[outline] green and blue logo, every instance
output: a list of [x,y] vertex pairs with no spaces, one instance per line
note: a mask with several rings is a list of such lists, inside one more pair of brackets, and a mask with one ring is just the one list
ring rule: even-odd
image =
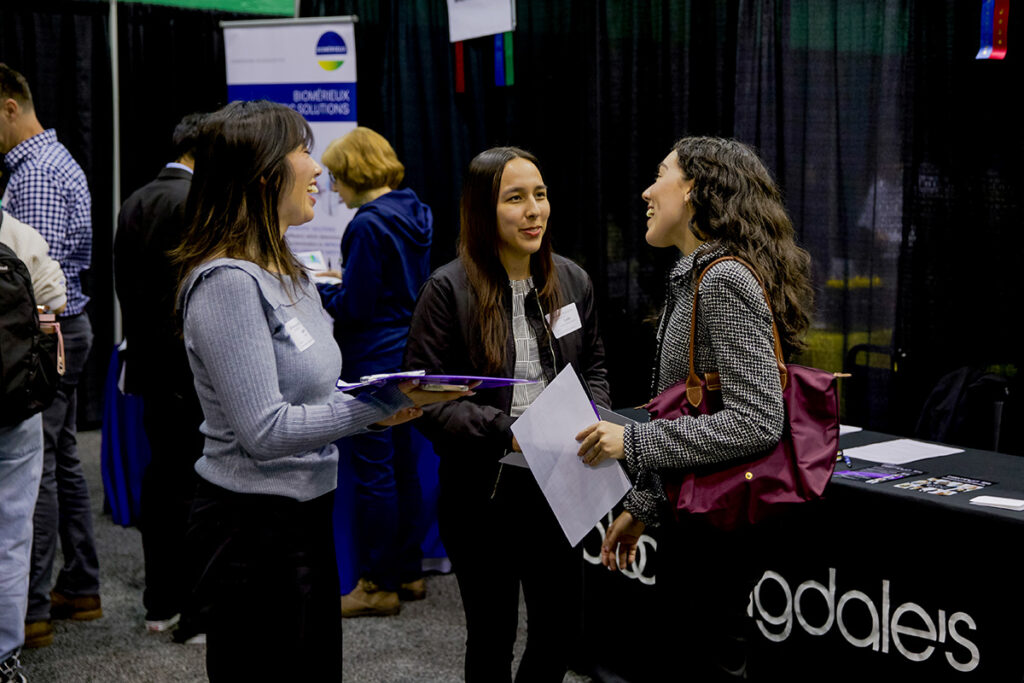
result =
[[338,33],[331,31],[327,31],[319,39],[316,47],[316,51],[319,65],[324,69],[330,71],[336,70],[341,67],[344,61],[342,57],[347,54],[347,47],[342,37]]

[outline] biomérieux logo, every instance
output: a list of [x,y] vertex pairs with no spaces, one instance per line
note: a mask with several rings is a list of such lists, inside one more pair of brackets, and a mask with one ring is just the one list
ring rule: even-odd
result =
[[332,71],[341,67],[344,61],[342,57],[347,54],[347,47],[345,41],[337,32],[329,31],[321,35],[316,46],[316,52],[319,64],[324,70]]

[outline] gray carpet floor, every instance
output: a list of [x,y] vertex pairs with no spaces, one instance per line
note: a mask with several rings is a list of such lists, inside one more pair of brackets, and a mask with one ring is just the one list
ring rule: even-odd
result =
[[[103,493],[100,466],[100,431],[92,431],[79,434],[79,450],[92,496],[96,539],[101,566],[101,594],[105,616],[92,622],[55,621],[56,638],[52,646],[23,652],[22,662],[31,683],[59,682],[64,683],[122,681],[135,683],[192,682],[205,680],[205,645],[180,645],[172,642],[170,634],[146,634],[144,627],[144,611],[141,600],[144,578],[140,535],[137,529],[119,527],[103,511]],[[428,576],[428,599],[404,605],[399,616],[347,620],[343,622],[344,681],[373,683],[426,682],[448,683],[462,680],[465,627],[458,589],[453,575]],[[253,653],[267,658],[268,680],[290,680],[287,661],[272,653]],[[515,652],[516,664],[521,656],[525,637],[525,614],[521,603],[519,636]],[[569,672],[564,682],[585,683],[591,679]]]

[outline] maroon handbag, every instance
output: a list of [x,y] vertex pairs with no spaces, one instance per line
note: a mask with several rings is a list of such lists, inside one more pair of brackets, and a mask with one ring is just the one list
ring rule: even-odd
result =
[[[677,517],[686,513],[700,515],[713,526],[725,530],[755,523],[790,504],[813,500],[821,497],[832,475],[838,451],[839,424],[836,375],[819,369],[784,363],[777,329],[773,318],[774,351],[779,370],[785,409],[785,425],[781,442],[767,454],[711,472],[692,472],[674,481],[664,474],[666,493]],[[694,340],[696,336],[697,294],[701,280],[710,269],[721,261],[736,260],[754,272],[747,263],[737,257],[723,257],[712,262],[701,272],[695,287],[689,347],[689,375],[661,393],[645,406],[653,419],[669,419],[715,413],[722,408],[721,388],[718,373],[708,372],[703,379],[694,370]],[[770,301],[762,283],[762,290],[770,307]]]

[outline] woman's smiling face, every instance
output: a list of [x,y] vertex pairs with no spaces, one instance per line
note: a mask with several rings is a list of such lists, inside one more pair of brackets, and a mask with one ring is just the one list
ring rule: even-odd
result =
[[528,270],[529,257],[540,249],[550,212],[546,187],[538,168],[527,159],[517,157],[506,164],[503,170],[497,200],[497,223],[499,242],[499,255],[509,274],[513,275],[510,263],[520,266],[525,262]]
[[278,211],[282,234],[291,226],[300,225],[313,219],[316,200],[314,196],[318,191],[316,179],[323,171],[312,157],[308,149],[303,145],[290,152],[286,158],[292,174],[292,182],[290,187],[285,189],[279,201]]
[[693,185],[693,180],[684,177],[675,150],[672,150],[659,165],[657,179],[641,195],[647,206],[647,226],[646,241],[652,246],[659,247],[678,246],[682,249],[682,244],[691,233],[689,225],[693,217],[693,210],[688,198]]

